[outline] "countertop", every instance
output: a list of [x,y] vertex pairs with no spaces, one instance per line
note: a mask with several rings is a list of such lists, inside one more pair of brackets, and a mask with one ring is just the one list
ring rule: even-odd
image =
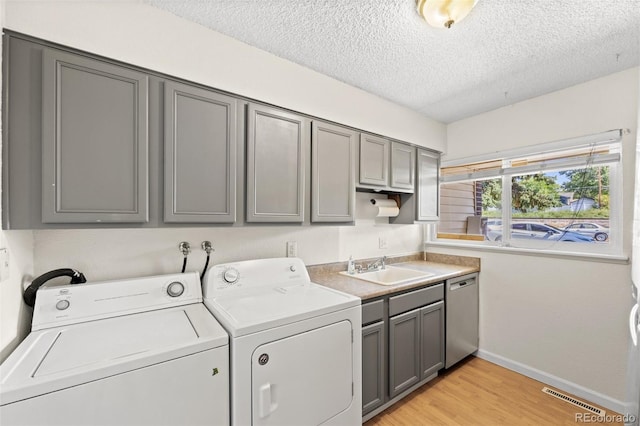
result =
[[347,275],[340,274],[339,271],[346,271],[346,263],[308,267],[311,281],[321,285],[353,295],[365,300],[407,290],[413,288],[422,287],[448,279],[480,271],[479,259],[471,258],[465,258],[461,261],[450,256],[443,258],[435,256],[427,257],[427,261],[419,260],[419,256],[407,256],[390,259],[389,264],[393,266],[429,272],[436,274],[416,283],[393,285],[389,286],[376,284]]

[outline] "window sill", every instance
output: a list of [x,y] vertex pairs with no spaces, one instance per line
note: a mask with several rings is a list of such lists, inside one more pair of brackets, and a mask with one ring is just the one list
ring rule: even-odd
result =
[[446,247],[462,249],[483,251],[517,255],[540,256],[578,260],[587,260],[605,263],[624,264],[629,264],[629,260],[628,256],[623,255],[601,254],[597,253],[575,252],[528,248],[504,247],[492,245],[467,243],[459,240],[450,242],[440,241],[429,241],[425,242],[425,247]]

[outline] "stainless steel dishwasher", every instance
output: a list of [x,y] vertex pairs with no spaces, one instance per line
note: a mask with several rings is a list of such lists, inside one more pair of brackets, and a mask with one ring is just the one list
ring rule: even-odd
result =
[[478,274],[476,273],[455,278],[446,281],[445,290],[446,334],[446,344],[445,367],[448,368],[477,350],[479,338],[478,330],[479,310],[479,291]]

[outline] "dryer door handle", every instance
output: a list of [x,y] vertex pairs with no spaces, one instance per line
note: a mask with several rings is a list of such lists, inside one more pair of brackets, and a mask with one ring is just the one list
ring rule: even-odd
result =
[[275,385],[269,384],[271,383],[266,383],[260,387],[259,392],[259,414],[260,418],[264,418],[268,416],[277,409],[278,405],[277,402],[274,402],[275,396]]

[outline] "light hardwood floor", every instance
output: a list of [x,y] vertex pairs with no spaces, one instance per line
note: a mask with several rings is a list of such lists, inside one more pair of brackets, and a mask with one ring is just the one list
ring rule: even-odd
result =
[[[479,358],[471,357],[457,366],[445,372],[392,407],[366,422],[365,426],[478,425],[536,425],[579,425],[575,414],[583,414],[584,418],[592,414],[578,407],[543,393],[544,384]],[[589,424],[622,425],[615,422],[594,422],[592,418]],[[619,415],[606,409],[608,416]]]

